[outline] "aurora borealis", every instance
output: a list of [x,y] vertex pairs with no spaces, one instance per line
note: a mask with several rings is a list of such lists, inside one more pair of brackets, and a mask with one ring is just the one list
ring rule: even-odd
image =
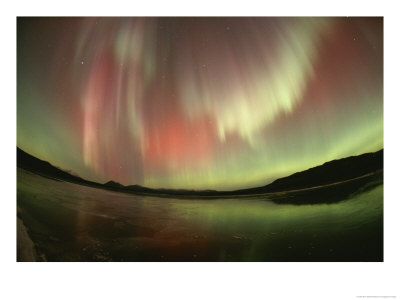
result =
[[17,143],[20,148],[37,157],[87,179],[102,182],[113,180],[125,185],[136,184],[157,188],[234,189],[264,185],[277,178],[318,165],[331,160],[383,149],[383,18],[224,18],[17,18]]

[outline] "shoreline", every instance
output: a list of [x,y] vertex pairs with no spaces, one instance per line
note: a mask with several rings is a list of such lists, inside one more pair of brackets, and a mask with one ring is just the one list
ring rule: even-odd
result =
[[28,233],[28,231],[21,218],[17,216],[17,262],[36,262],[38,261],[37,257],[37,253],[33,242]]

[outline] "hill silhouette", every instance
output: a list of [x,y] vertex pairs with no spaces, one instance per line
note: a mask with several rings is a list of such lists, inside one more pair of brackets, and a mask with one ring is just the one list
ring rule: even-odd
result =
[[50,164],[49,162],[41,160],[25,152],[17,147],[17,166],[24,169],[43,176],[72,182],[77,183],[93,183],[86,180],[62,170]]
[[116,188],[123,188],[125,187],[121,184],[117,182],[115,182],[111,180],[104,184],[106,186]]
[[319,166],[314,167],[307,170],[295,173],[289,176],[278,179],[265,186],[245,190],[250,191],[277,192],[282,191],[302,189],[312,188],[318,186],[326,185],[353,179],[374,172],[378,171],[383,169],[383,149],[374,153],[367,153],[357,156],[353,156],[327,162]]
[[127,193],[142,194],[149,194],[171,196],[216,196],[243,195],[263,193],[269,193],[305,189],[332,184],[357,178],[383,169],[383,149],[374,153],[368,153],[327,162],[322,165],[311,168],[307,170],[295,173],[289,176],[278,179],[267,185],[259,187],[229,191],[201,190],[154,189],[136,185],[125,186],[117,182],[111,180],[104,184],[86,180],[62,170],[25,152],[17,147],[17,167],[21,168],[39,175],[53,179],[62,180],[79,184]]

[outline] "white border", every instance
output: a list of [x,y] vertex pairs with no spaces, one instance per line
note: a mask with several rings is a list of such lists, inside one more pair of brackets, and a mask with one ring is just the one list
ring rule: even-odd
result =
[[[5,107],[1,120],[2,139],[1,156],[2,160],[1,183],[6,192],[1,199],[1,266],[0,271],[1,281],[0,298],[5,299],[175,299],[355,299],[359,295],[399,295],[398,282],[398,263],[399,245],[397,235],[399,207],[396,187],[399,178],[398,147],[399,79],[399,69],[398,57],[400,52],[398,39],[399,17],[395,4],[386,4],[382,1],[276,1],[272,2],[242,1],[238,2],[209,0],[205,1],[95,1],[91,2],[75,1],[16,1],[2,4],[1,28],[1,58],[4,65],[1,69],[2,103]],[[293,15],[338,16],[346,15],[357,16],[384,16],[385,32],[385,232],[385,263],[186,263],[37,263],[15,263],[15,194],[16,96],[16,16],[29,16],[33,15],[66,16],[127,15],[159,16],[164,15],[184,15],[199,16],[203,15],[264,16],[278,15],[289,16]]]

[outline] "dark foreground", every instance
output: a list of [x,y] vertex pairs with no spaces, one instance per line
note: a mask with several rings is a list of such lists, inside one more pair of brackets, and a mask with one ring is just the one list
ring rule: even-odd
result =
[[219,199],[188,199],[147,197],[109,191],[43,177],[18,168],[17,175],[17,238],[17,261],[231,261],[383,261],[383,182],[381,173],[333,186],[312,190],[262,195],[251,195],[239,198],[227,197]]

